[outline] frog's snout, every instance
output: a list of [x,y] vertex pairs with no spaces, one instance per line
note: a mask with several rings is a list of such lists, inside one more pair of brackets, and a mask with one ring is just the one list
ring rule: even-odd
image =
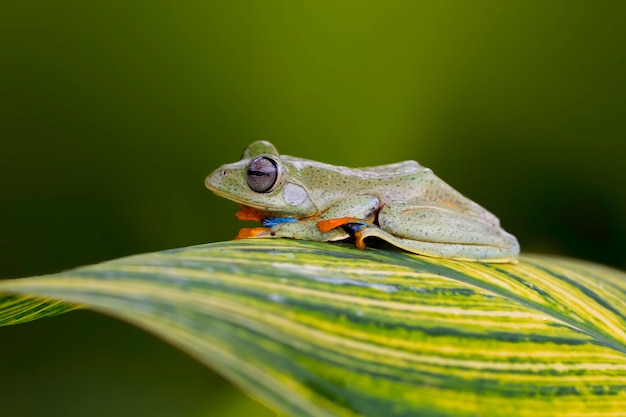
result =
[[229,174],[227,170],[223,168],[219,168],[210,174],[205,178],[205,186],[210,190],[214,191],[218,188],[221,181],[229,176]]

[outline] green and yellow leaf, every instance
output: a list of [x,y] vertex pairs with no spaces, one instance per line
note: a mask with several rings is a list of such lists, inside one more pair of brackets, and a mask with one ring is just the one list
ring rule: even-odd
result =
[[282,414],[297,416],[626,416],[626,274],[593,264],[554,257],[524,255],[518,264],[495,265],[428,258],[393,250],[378,249],[358,250],[350,246],[286,240],[245,240],[217,243],[130,257],[48,276],[0,281],[0,325],[15,324],[85,306],[133,323],[180,347],[237,384],[241,389]]

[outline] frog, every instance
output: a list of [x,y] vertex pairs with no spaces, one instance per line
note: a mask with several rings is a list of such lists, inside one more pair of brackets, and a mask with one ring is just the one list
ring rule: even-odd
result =
[[240,210],[235,214],[239,220],[259,222],[261,226],[241,229],[235,239],[274,238],[288,238],[324,242],[353,240],[357,248],[366,249],[366,241],[381,240],[397,248],[422,256],[491,263],[516,263],[521,248],[516,237],[504,230],[495,215],[457,191],[434,174],[432,170],[412,160],[364,168],[349,168],[286,155],[279,154],[275,146],[267,141],[255,141],[245,149],[239,161],[222,165],[206,177],[205,186],[215,194],[239,204]]

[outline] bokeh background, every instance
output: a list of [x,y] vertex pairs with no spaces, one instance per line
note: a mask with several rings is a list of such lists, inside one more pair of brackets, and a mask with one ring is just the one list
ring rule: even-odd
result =
[[[234,218],[235,204],[217,198],[203,188],[203,177],[222,163],[235,161],[247,144],[256,139],[270,139],[282,153],[349,166],[367,166],[415,158],[463,193],[499,215],[505,228],[518,236],[524,251],[569,255],[626,269],[626,162],[626,64],[623,2],[607,1],[322,1],[110,1],[106,2],[25,0],[2,3],[0,14],[0,277],[8,278],[53,272],[122,256],[232,238],[240,226]],[[273,414],[188,357],[140,330],[95,313],[79,312],[25,325],[0,329],[0,413],[4,416],[268,416]]]

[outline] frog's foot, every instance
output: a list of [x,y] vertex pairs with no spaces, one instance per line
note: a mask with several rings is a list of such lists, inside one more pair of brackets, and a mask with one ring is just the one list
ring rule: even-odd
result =
[[366,248],[366,245],[364,239],[370,235],[366,232],[372,229],[378,229],[378,227],[370,223],[362,220],[358,222],[352,222],[348,224],[344,225],[344,229],[347,229],[354,238],[356,247],[362,250]]
[[268,214],[254,208],[242,205],[240,205],[241,208],[235,215],[238,220],[245,221],[253,221],[260,222],[269,215]]
[[339,227],[354,223],[364,223],[365,220],[352,217],[343,217],[339,218],[336,218],[324,220],[320,220],[316,223],[318,227],[321,232],[326,233],[338,227]]
[[250,238],[263,237],[269,233],[270,227],[256,227],[254,228],[244,228],[240,229],[234,240],[245,239]]
[[368,235],[366,231],[373,228],[378,228],[373,222],[375,215],[371,215],[366,219],[360,219],[352,217],[345,217],[318,221],[317,225],[320,230],[325,233],[338,227],[341,227],[354,237],[356,247],[359,249],[365,249],[366,247],[364,240]]

